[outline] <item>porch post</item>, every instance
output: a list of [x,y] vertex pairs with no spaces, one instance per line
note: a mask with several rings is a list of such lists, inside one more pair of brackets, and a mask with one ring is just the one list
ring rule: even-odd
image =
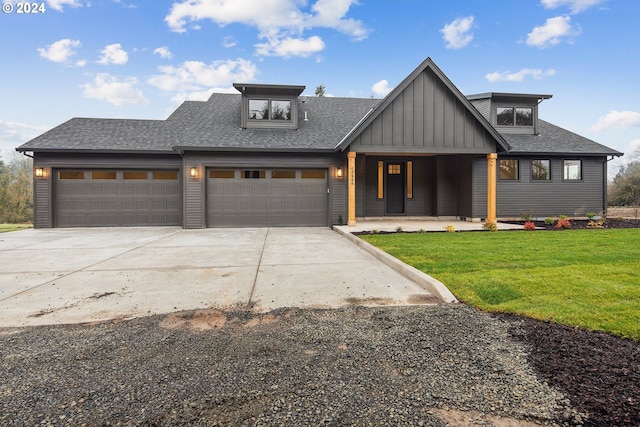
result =
[[496,222],[496,175],[497,153],[490,153],[486,155],[488,164],[487,173],[488,180],[487,181],[487,211],[486,222]]
[[348,161],[347,175],[348,183],[348,217],[347,226],[356,226],[355,207],[356,198],[355,183],[356,178],[355,175],[355,166],[356,152],[351,152],[351,151],[347,153]]

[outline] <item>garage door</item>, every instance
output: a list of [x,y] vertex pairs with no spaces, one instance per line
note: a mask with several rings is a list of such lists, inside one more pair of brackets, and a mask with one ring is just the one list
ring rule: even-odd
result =
[[124,226],[179,225],[179,174],[177,170],[56,170],[55,175],[54,223],[58,227],[100,226]]
[[303,169],[299,170],[279,169],[209,169],[207,175],[207,226],[212,227],[293,226],[326,226],[328,222],[328,202],[327,171],[323,169]]

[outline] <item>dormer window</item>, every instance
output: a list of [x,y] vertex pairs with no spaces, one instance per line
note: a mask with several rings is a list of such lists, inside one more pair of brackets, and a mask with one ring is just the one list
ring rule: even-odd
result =
[[248,99],[248,107],[249,111],[248,116],[248,120],[282,120],[291,121],[291,100],[261,99]]
[[298,129],[298,110],[299,112],[298,98],[305,88],[304,86],[273,85],[247,84],[235,83],[234,87],[242,93],[242,99],[241,122],[243,128],[288,129]]
[[496,112],[496,120],[498,126],[533,126],[534,121],[533,108],[529,107],[497,107]]

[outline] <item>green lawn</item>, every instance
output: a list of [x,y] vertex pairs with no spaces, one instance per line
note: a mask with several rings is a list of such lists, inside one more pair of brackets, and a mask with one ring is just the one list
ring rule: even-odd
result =
[[640,340],[640,229],[617,229],[611,230],[525,231],[394,234],[362,235],[363,239],[443,282],[459,300],[487,311],[518,313],[535,318],[593,330],[600,330],[622,337]]
[[30,228],[33,226],[30,224],[4,224],[0,223],[0,233],[4,232],[8,232],[20,230],[28,228]]

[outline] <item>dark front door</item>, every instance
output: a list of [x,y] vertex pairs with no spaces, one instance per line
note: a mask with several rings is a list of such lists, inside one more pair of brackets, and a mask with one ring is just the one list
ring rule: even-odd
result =
[[405,213],[405,208],[404,204],[405,198],[405,172],[404,163],[387,163],[386,168],[386,181],[387,185],[386,200],[386,214],[401,214]]

